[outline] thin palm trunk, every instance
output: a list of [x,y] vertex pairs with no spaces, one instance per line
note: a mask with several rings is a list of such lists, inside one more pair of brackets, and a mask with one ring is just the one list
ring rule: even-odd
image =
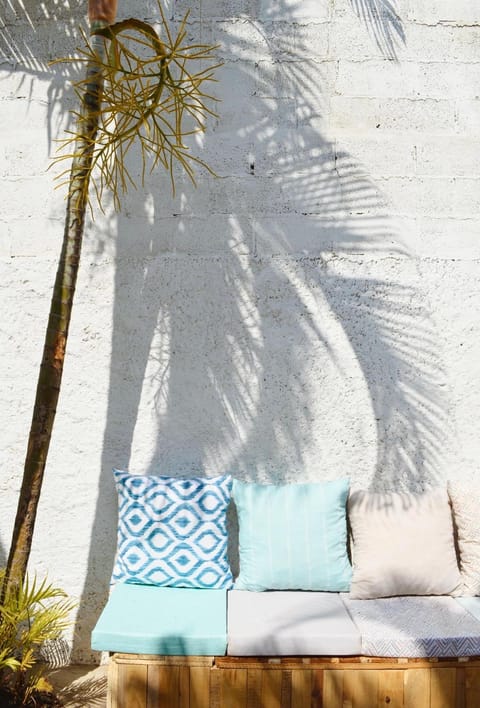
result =
[[[203,92],[202,85],[214,78],[213,46],[185,43],[187,14],[180,25],[176,39],[171,35],[159,0],[158,7],[164,33],[164,42],[153,27],[147,23],[133,19],[114,24],[118,0],[88,0],[91,41],[79,58],[87,63],[86,79],[79,83],[80,108],[75,133],[64,141],[70,150],[74,139],[63,244],[54,286],[40,370],[19,500],[5,578],[0,591],[0,599],[4,598],[7,591],[25,578],[47,457],[60,390],[65,353],[81,251],[86,210],[89,203],[89,184],[93,166],[100,170],[95,192],[100,202],[105,186],[112,190],[115,206],[119,206],[118,191],[133,182],[125,165],[125,156],[137,137],[140,144],[143,168],[151,159],[151,169],[160,164],[168,170],[173,184],[173,162],[179,162],[193,181],[192,163],[209,168],[202,160],[190,154],[182,139],[192,133],[192,126],[184,124],[184,116],[196,125],[193,132],[203,132],[205,114],[211,113],[206,104],[212,97]],[[136,32],[137,54],[122,41],[122,31],[130,45]],[[191,61],[198,65],[201,60],[208,63],[196,72],[186,67]],[[105,57],[105,43],[110,41],[116,50]],[[109,91],[103,96],[104,82]],[[151,56],[145,54],[145,48],[150,48]],[[109,110],[101,112],[105,103]]]
[[[99,62],[92,61],[87,68],[87,77],[77,129],[78,138],[71,170],[63,244],[54,285],[38,381],[21,488],[4,583],[2,589],[2,598],[11,586],[16,585],[25,577],[31,546],[44,473],[60,390],[66,346],[81,252],[92,160],[98,126],[100,105],[103,87],[103,77]],[[90,0],[89,9],[92,36],[90,42],[101,60],[105,40],[93,32],[114,22],[116,11],[116,0]]]

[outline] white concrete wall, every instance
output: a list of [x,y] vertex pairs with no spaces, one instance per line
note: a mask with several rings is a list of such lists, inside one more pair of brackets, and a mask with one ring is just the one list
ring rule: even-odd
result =
[[[166,11],[177,20],[189,6],[191,40],[218,43],[223,66],[212,91],[222,102],[197,150],[221,178],[200,174],[196,191],[183,179],[173,199],[165,175],[158,172],[143,189],[128,196],[119,215],[110,210],[88,223],[58,414],[49,457],[31,564],[80,600],[74,643],[74,659],[90,660],[89,634],[106,596],[114,552],[116,514],[111,469],[114,465],[136,472],[178,473],[231,471],[243,478],[265,480],[320,480],[348,474],[356,485],[419,489],[452,476],[477,474],[480,448],[480,238],[480,98],[480,6],[469,0],[231,0],[167,0]],[[0,540],[5,555],[13,523],[51,289],[63,231],[64,195],[53,190],[49,160],[73,102],[67,68],[47,64],[77,46],[86,3],[79,0],[0,0],[0,167],[2,179],[0,210],[1,501]],[[155,17],[155,0],[120,1],[120,16]]]

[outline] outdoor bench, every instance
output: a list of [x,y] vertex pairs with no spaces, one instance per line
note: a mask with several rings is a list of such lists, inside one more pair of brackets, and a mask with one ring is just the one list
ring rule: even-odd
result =
[[92,648],[110,652],[108,708],[374,708],[387,705],[391,708],[478,708],[480,704],[480,598],[410,597],[350,601],[347,594],[293,591],[257,592],[166,588],[121,583],[114,589],[92,635]]
[[[92,634],[92,649],[110,653],[108,708],[381,708],[480,708],[480,526],[477,509],[479,490],[452,483],[420,494],[382,493],[349,490],[348,480],[319,483],[267,485],[234,481],[233,496],[239,521],[239,573],[234,582],[227,558],[227,531],[225,515],[233,483],[228,475],[210,479],[137,476],[115,471],[119,503],[119,532],[113,590]],[[352,565],[348,556],[347,515],[350,528]]]

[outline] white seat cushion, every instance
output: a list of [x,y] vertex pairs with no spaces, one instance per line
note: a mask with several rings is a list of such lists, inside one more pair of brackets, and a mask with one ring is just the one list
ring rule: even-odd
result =
[[233,590],[228,592],[228,639],[227,654],[240,656],[259,655],[267,656],[280,655],[352,655],[359,654],[361,649],[360,635],[349,615],[338,593],[290,591],[257,592]]
[[373,600],[362,600],[350,599],[345,595],[341,595],[362,637],[362,654],[367,656],[394,657],[455,657],[480,655],[480,623],[452,597],[398,597]]

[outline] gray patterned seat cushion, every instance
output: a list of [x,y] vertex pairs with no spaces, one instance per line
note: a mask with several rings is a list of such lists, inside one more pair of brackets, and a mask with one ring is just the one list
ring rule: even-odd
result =
[[455,657],[480,655],[480,622],[471,615],[461,604],[451,597],[398,597],[370,600],[353,600],[343,593],[342,598],[362,637],[362,654],[368,656],[393,657]]
[[360,634],[351,619],[338,593],[293,591],[282,591],[260,592],[234,590],[228,592],[228,637],[227,654],[235,656],[316,655],[355,655],[360,653],[361,647]]
[[462,597],[455,598],[458,603],[474,617],[480,622],[480,597],[476,596],[474,597],[466,596]]

